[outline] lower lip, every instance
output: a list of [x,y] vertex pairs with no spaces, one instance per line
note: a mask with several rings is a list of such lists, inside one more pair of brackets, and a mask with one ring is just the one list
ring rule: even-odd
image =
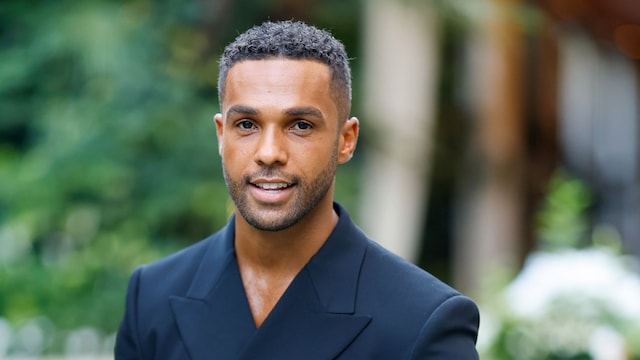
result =
[[286,188],[280,189],[263,189],[255,186],[251,186],[250,189],[253,198],[259,202],[262,203],[274,205],[286,201],[291,195],[294,186],[290,186]]

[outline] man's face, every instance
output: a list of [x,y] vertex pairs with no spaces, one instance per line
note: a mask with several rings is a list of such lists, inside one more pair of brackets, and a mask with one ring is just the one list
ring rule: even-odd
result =
[[337,164],[348,161],[354,149],[358,130],[357,119],[353,118],[345,122],[338,118],[338,109],[330,94],[330,68],[324,64],[308,60],[271,59],[267,60],[248,60],[236,64],[229,70],[221,106],[223,113],[215,116],[220,155],[222,159],[225,179],[231,196],[243,218],[252,226],[261,230],[276,231],[285,229],[293,225],[310,213],[321,202],[332,201],[334,177]]

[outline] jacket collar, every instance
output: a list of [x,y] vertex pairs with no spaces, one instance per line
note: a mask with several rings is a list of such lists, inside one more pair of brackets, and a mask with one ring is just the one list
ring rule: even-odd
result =
[[339,216],[339,221],[329,237],[320,249],[310,260],[305,268],[308,272],[323,308],[326,312],[333,313],[354,314],[356,295],[361,265],[365,254],[367,245],[366,236],[352,221],[348,213],[341,205],[334,203],[334,208]]
[[255,329],[238,269],[233,245],[235,217],[222,229],[208,240],[209,245],[186,297],[175,296],[171,298],[171,304],[182,337],[192,359],[210,359],[213,353],[223,358],[260,359],[320,359],[335,358],[364,329],[371,319],[368,315],[355,314],[355,304],[359,272],[367,247],[366,237],[353,223],[345,209],[336,203],[334,207],[339,216],[339,221],[331,234],[321,248],[295,278],[260,328]]

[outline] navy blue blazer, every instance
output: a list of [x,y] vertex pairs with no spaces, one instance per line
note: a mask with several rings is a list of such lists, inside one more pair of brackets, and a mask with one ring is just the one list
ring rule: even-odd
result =
[[166,258],[136,269],[130,280],[126,301],[126,310],[116,339],[115,358],[119,360],[139,359],[248,360],[379,359],[383,360],[418,359],[466,360],[479,358],[475,348],[480,313],[473,302],[428,273],[386,250],[371,240],[354,224],[345,210],[336,204],[339,217],[338,224],[326,242],[294,279],[272,311],[259,328],[255,327],[241,280],[234,249],[234,217],[223,229],[204,240]]

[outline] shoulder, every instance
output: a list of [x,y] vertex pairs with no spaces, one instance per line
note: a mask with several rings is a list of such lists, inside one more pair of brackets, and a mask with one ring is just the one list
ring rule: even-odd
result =
[[380,296],[388,296],[401,301],[407,297],[420,299],[420,306],[436,306],[448,298],[459,295],[459,292],[425,270],[393,253],[368,238],[368,243],[366,255],[362,267],[360,281],[365,288],[371,287],[373,291],[385,292]]
[[475,343],[480,319],[478,308],[473,301],[428,272],[396,255],[368,239],[367,251],[362,265],[358,295],[359,310],[371,314],[372,318],[371,330],[378,338],[395,339],[395,342],[390,341],[383,345],[370,344],[384,352],[395,346],[402,351],[410,350],[414,359],[429,353],[429,358],[445,358],[476,359]]
[[143,285],[148,283],[161,288],[173,288],[173,292],[186,292],[190,282],[184,280],[193,277],[202,259],[208,248],[215,239],[215,234],[175,253],[151,263],[139,266],[136,270]]
[[384,248],[368,238],[368,244],[360,275],[360,293],[364,295],[362,299],[376,299],[374,304],[384,304],[385,313],[394,317],[398,322],[413,323],[418,327],[425,323],[438,307],[451,299],[462,298],[462,294],[452,287],[425,270]]
[[[187,293],[192,283],[192,279],[208,250],[216,240],[215,234],[173,254],[149,264],[138,266],[130,277],[126,297],[125,312],[120,324],[116,340],[115,355],[116,359],[145,358],[145,353],[151,351],[156,348],[155,336],[159,336],[160,332],[169,333],[176,327],[169,324],[172,318],[169,299],[172,295],[183,296]],[[157,334],[152,336],[148,334]]]
[[168,256],[151,263],[139,266],[132,274],[128,293],[135,291],[139,301],[152,303],[158,299],[166,299],[170,296],[184,296],[188,293],[192,283],[199,273],[203,273],[202,266],[208,266],[214,268],[227,257],[229,252],[233,250],[233,243],[232,225],[228,224],[224,228],[204,239]]
[[194,277],[208,249],[217,238],[213,235],[181,250],[166,257],[151,263],[142,265],[136,268],[130,278],[127,293],[127,308],[136,309],[140,318],[146,318],[162,316],[169,310],[169,296],[185,296],[188,292]]
[[[378,353],[394,356],[398,354],[408,358],[420,358],[425,357],[437,359],[459,358],[464,359],[477,359],[475,347],[479,322],[479,313],[476,304],[470,299],[428,272],[392,253],[371,240],[366,240],[369,242],[360,273],[357,301],[357,312],[371,315],[372,320],[367,332],[370,336],[363,337],[362,341]],[[378,339],[386,339],[383,343]]]
[[337,205],[336,209],[341,218],[334,233],[325,244],[324,257],[317,257],[323,261],[334,263],[345,256],[351,262],[361,262],[358,272],[358,291],[359,299],[366,305],[369,301],[373,304],[384,302],[390,304],[401,306],[407,309],[419,309],[423,312],[434,309],[448,298],[461,295],[460,293],[425,270],[393,253],[373,240],[353,222],[344,208]]

